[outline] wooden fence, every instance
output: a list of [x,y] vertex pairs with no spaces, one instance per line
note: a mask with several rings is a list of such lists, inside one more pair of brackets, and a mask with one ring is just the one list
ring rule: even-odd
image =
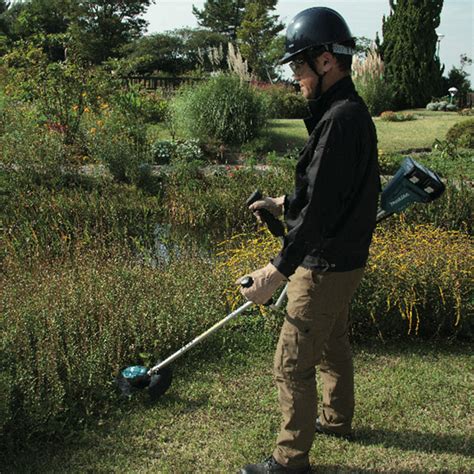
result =
[[127,84],[138,84],[142,85],[145,89],[150,90],[155,90],[160,89],[167,93],[171,93],[173,92],[182,85],[187,84],[192,84],[204,80],[201,78],[179,77],[148,76],[129,76],[124,79]]

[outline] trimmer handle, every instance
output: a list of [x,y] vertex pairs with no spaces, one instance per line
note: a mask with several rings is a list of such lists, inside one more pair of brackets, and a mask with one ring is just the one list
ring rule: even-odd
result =
[[[283,223],[278,219],[273,216],[267,209],[258,209],[259,214],[261,219],[267,226],[270,232],[276,237],[282,237],[285,235],[285,231]],[[258,189],[247,199],[246,204],[248,208],[251,205],[255,202],[263,198],[262,194]]]
[[[251,276],[246,276],[240,281],[240,285],[245,288],[249,288],[253,285],[254,281]],[[264,306],[269,306],[273,304],[273,298],[269,298],[271,299],[264,303]]]

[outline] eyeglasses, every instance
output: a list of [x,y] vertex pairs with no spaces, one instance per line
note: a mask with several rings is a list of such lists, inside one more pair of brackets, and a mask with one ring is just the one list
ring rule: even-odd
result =
[[297,58],[290,62],[289,65],[290,68],[294,74],[297,74],[304,65],[306,62],[306,60],[305,59],[301,57],[302,58]]

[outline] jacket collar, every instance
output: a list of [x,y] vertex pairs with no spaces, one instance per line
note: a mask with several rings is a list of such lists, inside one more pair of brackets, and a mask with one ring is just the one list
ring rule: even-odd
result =
[[308,118],[304,119],[305,125],[310,135],[324,114],[331,106],[335,102],[344,98],[346,98],[353,93],[355,93],[355,87],[350,76],[345,76],[334,84],[325,92],[321,96],[316,99],[312,99],[308,100],[308,106],[311,114]]

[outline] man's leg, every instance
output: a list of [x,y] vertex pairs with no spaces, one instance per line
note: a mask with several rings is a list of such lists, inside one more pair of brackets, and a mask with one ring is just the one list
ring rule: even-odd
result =
[[309,465],[308,454],[314,438],[317,409],[315,366],[319,363],[324,345],[332,330],[334,323],[334,314],[325,310],[318,312],[318,308],[327,308],[326,300],[328,282],[333,279],[325,275],[324,278],[317,277],[309,270],[299,267],[289,281],[287,315],[282,327],[274,361],[274,373],[278,391],[283,420],[273,456],[282,465],[296,469]]
[[363,268],[343,275],[345,281],[341,281],[345,288],[344,295],[347,301],[342,310],[337,314],[332,331],[324,346],[322,357],[319,367],[323,389],[323,404],[321,413],[319,417],[319,421],[323,429],[339,435],[347,435],[351,433],[351,427],[354,411],[354,375],[352,353],[349,338],[349,303],[363,275]]

